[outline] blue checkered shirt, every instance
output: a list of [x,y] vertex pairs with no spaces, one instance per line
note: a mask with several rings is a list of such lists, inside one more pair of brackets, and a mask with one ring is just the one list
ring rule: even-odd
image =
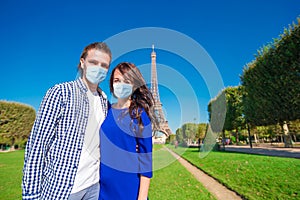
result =
[[[87,88],[81,79],[56,85],[48,90],[41,104],[29,138],[26,146],[24,162],[22,185],[22,195],[23,199],[45,199],[50,200],[58,199],[60,200],[67,199],[71,192],[77,171],[83,144],[84,136],[88,120],[89,112],[89,103],[87,95]],[[108,105],[108,102],[104,93],[100,92],[101,104],[106,117]]]

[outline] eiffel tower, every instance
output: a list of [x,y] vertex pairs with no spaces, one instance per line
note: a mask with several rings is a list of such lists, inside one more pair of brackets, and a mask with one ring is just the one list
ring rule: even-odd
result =
[[158,119],[158,126],[157,130],[154,130],[155,133],[160,132],[164,133],[167,137],[172,134],[171,130],[169,127],[168,122],[165,117],[162,108],[162,104],[160,100],[158,88],[157,74],[156,65],[156,54],[154,50],[154,45],[152,45],[151,62],[151,90],[154,100],[154,109]]

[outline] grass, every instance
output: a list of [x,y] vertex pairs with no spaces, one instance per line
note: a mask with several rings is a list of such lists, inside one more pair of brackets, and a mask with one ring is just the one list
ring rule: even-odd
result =
[[11,200],[22,199],[21,191],[22,169],[23,167],[24,151],[13,151],[15,152],[10,152],[0,153],[0,181],[1,179],[0,188],[0,199]]
[[[162,149],[163,145],[154,145],[154,176],[152,179],[149,194],[149,199],[156,200],[167,199],[165,200],[189,199],[210,200],[214,198],[191,174],[167,152]],[[0,153],[0,199],[11,200],[22,199],[21,194],[21,185],[24,151],[13,151],[15,152]]]
[[199,155],[198,149],[188,148],[190,149],[182,148],[176,149],[172,147],[172,149],[182,155],[186,159],[193,164],[215,178],[228,187],[236,191],[247,199],[251,200],[272,199],[280,199],[284,200],[291,199],[300,199],[300,159],[275,157],[226,152],[210,152],[205,158],[200,158]]
[[165,150],[159,148],[160,146],[155,145],[154,150],[154,175],[151,182],[149,193],[149,200],[166,200],[189,199],[206,200],[211,199],[215,199],[203,186],[203,185],[196,180],[188,171]]
[[[205,158],[199,158],[199,154],[198,149],[191,149],[179,148],[175,149],[171,146],[172,150],[176,151],[196,166],[217,179],[226,186],[236,191],[247,199],[251,200],[274,199],[280,199],[284,200],[293,199],[300,199],[300,159],[274,157],[225,152],[210,152]],[[176,199],[214,199],[212,195],[177,161],[167,152],[162,147],[162,145],[154,145],[154,176],[151,181],[149,196],[151,200],[165,199],[169,200]],[[16,151],[14,152],[0,153],[0,199],[10,200],[21,199],[21,185],[24,151]]]

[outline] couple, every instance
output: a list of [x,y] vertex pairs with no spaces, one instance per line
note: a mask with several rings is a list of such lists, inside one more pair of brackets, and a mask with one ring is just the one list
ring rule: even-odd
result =
[[22,186],[22,193],[23,199],[72,200],[87,199],[96,200],[101,199],[112,200],[119,199],[134,200],[139,199],[143,200],[147,199],[152,173],[152,124],[156,123],[153,107],[154,100],[139,70],[134,64],[124,62],[119,64],[113,69],[110,79],[110,91],[119,100],[111,106],[104,93],[98,86],[105,78],[111,62],[111,52],[108,46],[102,42],[96,42],[85,47],[81,55],[78,67],[81,77],[74,81],[58,84],[48,90],[41,104],[29,138],[26,147],[24,162]]

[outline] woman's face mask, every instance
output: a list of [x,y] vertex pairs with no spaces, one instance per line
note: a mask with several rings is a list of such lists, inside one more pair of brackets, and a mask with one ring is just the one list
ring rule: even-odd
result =
[[113,85],[114,91],[114,95],[118,98],[125,99],[123,98],[128,98],[133,92],[133,86],[131,84],[125,83],[121,83],[122,82],[118,83],[114,83]]

